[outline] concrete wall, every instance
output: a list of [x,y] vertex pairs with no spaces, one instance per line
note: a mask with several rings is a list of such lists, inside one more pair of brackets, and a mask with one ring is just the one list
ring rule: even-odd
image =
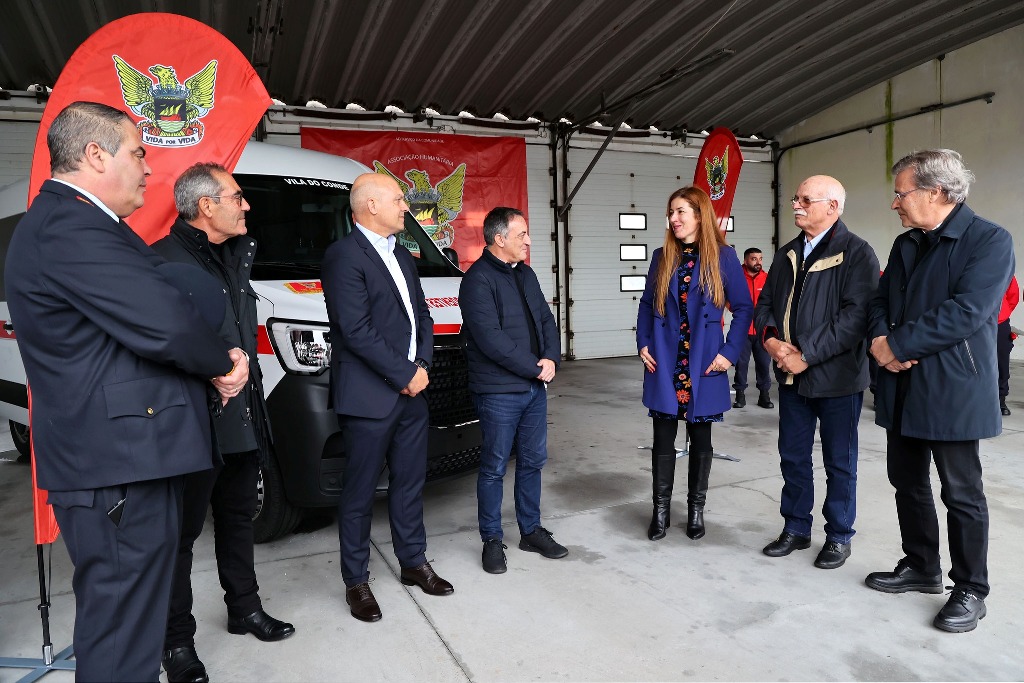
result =
[[[819,172],[837,177],[848,191],[844,220],[852,230],[871,242],[883,265],[895,236],[902,232],[900,221],[890,207],[894,189],[889,172],[892,163],[916,148],[945,147],[958,150],[977,177],[967,203],[979,214],[1007,228],[1014,235],[1018,282],[1024,274],[1024,172],[1024,75],[1024,26],[1018,26],[919,66],[848,99],[784,132],[778,139],[782,147],[893,116],[899,116],[939,102],[948,103],[989,92],[996,93],[990,105],[980,101],[922,115],[784,152],[780,166],[781,196],[791,197],[802,178]],[[783,241],[796,234],[789,205],[783,202],[781,223]],[[1013,325],[1024,330],[1024,307],[1020,304],[1011,319]],[[1016,346],[1013,357],[1024,358],[1024,337]]]

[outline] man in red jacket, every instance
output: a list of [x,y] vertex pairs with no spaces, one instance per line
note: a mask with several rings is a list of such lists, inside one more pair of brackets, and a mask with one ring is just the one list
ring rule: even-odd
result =
[[1001,412],[1005,416],[1012,414],[1006,403],[1006,399],[1009,389],[1009,360],[1015,335],[1011,332],[1010,317],[1012,312],[1020,301],[1020,294],[1016,277],[1012,276],[998,315],[997,346],[998,382]]
[[[756,387],[759,391],[758,406],[769,409],[774,407],[769,394],[771,386],[771,367],[770,356],[761,344],[757,342],[753,322],[748,331],[748,335],[735,366],[734,383],[735,395],[734,408],[741,408],[746,405],[745,392],[747,385],[747,376],[750,358],[753,353],[755,364]],[[769,274],[762,267],[762,253],[759,248],[753,247],[745,250],[744,255],[743,270],[752,301],[755,306]]]

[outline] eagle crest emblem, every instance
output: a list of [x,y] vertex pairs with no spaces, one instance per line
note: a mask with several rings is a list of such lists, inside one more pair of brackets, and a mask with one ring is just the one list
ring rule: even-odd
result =
[[454,171],[435,186],[431,185],[428,172],[416,169],[410,169],[404,173],[407,182],[398,177],[378,161],[374,159],[373,166],[377,173],[389,176],[398,183],[414,217],[424,228],[438,247],[443,249],[449,247],[454,243],[455,231],[451,223],[463,209],[463,196],[466,172],[466,163],[460,164]]
[[143,119],[136,124],[145,144],[167,147],[191,146],[196,144],[204,137],[204,126],[199,120],[207,115],[214,106],[214,94],[217,71],[217,60],[211,60],[204,68],[180,83],[173,67],[156,64],[147,68],[156,80],[136,69],[117,55],[112,55],[120,83],[125,104],[135,115]]
[[727,146],[721,157],[716,156],[711,159],[705,159],[705,166],[707,182],[710,189],[710,198],[713,200],[721,199],[726,193],[726,183],[728,175],[728,148]]

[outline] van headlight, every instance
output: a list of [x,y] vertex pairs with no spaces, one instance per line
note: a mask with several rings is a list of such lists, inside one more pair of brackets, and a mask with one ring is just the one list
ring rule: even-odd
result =
[[331,354],[329,326],[310,322],[269,319],[267,323],[270,339],[276,355],[287,372],[304,375],[319,375],[329,367]]

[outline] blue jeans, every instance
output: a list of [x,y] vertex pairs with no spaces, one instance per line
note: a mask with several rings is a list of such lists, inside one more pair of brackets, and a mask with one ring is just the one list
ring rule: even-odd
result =
[[513,448],[517,453],[514,494],[516,515],[520,533],[525,535],[533,532],[540,524],[541,471],[547,459],[547,399],[545,386],[538,381],[532,383],[529,392],[473,394],[473,399],[480,422],[482,437],[481,459],[477,485],[479,529],[482,540],[502,539],[501,512],[503,493],[503,479]]
[[784,531],[800,536],[810,536],[814,498],[812,452],[816,423],[820,422],[820,438],[827,481],[822,513],[826,522],[824,528],[827,540],[847,544],[855,533],[857,461],[858,455],[858,424],[863,401],[863,392],[838,397],[810,398],[800,396],[793,386],[779,385],[779,449],[784,482],[780,511],[785,520]]

